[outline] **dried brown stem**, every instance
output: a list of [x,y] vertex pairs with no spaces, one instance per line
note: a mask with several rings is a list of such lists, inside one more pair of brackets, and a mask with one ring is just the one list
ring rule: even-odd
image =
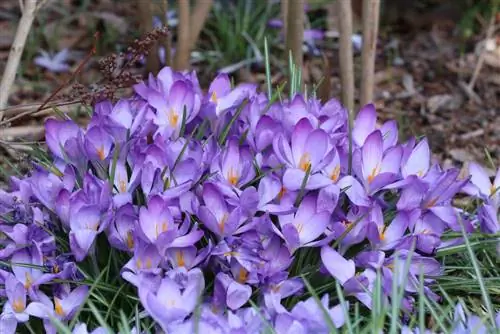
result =
[[[24,48],[32,23],[34,19],[37,7],[37,0],[26,0],[22,9],[23,14],[17,28],[16,34],[8,58],[7,62],[0,85],[0,110],[5,108],[7,104],[10,90],[15,79],[16,74]],[[0,111],[0,121],[2,120],[4,112]]]
[[198,0],[191,15],[190,22],[191,25],[189,50],[191,51],[195,46],[198,40],[200,34],[207,19],[211,9],[214,0]]
[[[172,35],[168,34],[164,37],[163,41],[163,45],[165,50],[165,65],[168,66],[172,66],[172,53],[171,40],[171,36]],[[163,21],[163,25],[168,28],[168,19],[166,15],[167,15],[168,11],[168,0],[163,0],[163,6],[162,10],[164,14],[162,17]]]
[[289,1],[287,0],[281,0],[280,5],[281,14],[281,18],[283,23],[283,28],[282,33],[283,31],[283,36],[287,36],[287,29],[288,11],[288,5]]
[[[149,1],[141,1],[137,1],[138,11],[139,9],[140,26],[142,34],[146,34],[153,29],[153,22],[152,3]],[[149,51],[147,55],[146,64],[146,68],[148,72],[156,74],[160,68],[160,64],[158,56],[158,49],[156,43]]]
[[360,104],[362,106],[373,101],[374,81],[375,60],[378,30],[380,0],[364,0],[362,13],[363,19],[363,35],[362,58],[362,72],[361,83]]
[[302,69],[303,59],[303,54],[302,47],[303,43],[304,25],[304,0],[297,0],[288,2],[287,24],[286,47],[287,52],[286,57],[289,58],[289,52],[291,51],[294,64],[295,64],[298,69]]
[[339,50],[340,72],[341,76],[342,100],[343,105],[350,111],[352,112],[354,108],[354,91],[355,87],[354,82],[353,57],[352,40],[352,7],[351,0],[342,0],[338,2],[339,32],[340,36],[339,41],[340,45]]
[[185,70],[189,68],[190,52],[190,4],[188,0],[180,0],[178,3],[178,11],[179,19],[177,39],[177,45],[174,60],[174,68],[177,70]]
[[473,75],[467,86],[468,90],[473,91],[474,89],[475,83],[478,77],[483,65],[486,53],[486,43],[492,38],[495,31],[495,23],[498,6],[498,0],[492,0],[492,8],[493,8],[490,20],[487,31],[485,42],[479,56],[478,61],[475,67]]

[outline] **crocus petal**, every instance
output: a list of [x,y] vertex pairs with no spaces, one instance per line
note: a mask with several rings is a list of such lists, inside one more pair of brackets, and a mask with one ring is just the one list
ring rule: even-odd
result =
[[490,194],[490,190],[492,185],[488,176],[486,172],[483,167],[478,164],[472,161],[469,165],[469,172],[471,176],[471,177],[470,181],[479,189],[481,193],[487,196],[491,195]]
[[339,180],[337,185],[347,196],[351,202],[358,206],[370,206],[370,201],[367,196],[365,190],[359,182],[353,177],[348,175]]
[[306,175],[306,172],[302,170],[297,168],[292,168],[294,169],[287,169],[284,174],[283,179],[283,186],[287,189],[293,191],[301,189]]
[[321,256],[322,262],[325,267],[331,275],[337,279],[342,285],[349,279],[355,275],[355,263],[351,260],[347,260],[329,246],[324,246],[321,250]]
[[367,137],[371,133],[375,130],[376,120],[376,115],[375,106],[372,104],[367,104],[360,110],[355,120],[353,131],[353,140],[359,147],[363,146]]

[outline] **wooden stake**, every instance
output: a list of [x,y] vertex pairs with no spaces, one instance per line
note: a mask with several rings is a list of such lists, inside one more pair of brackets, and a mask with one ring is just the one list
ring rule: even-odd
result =
[[176,70],[185,70],[189,68],[190,54],[190,4],[189,0],[180,0],[178,3],[178,9],[179,19],[176,50],[174,60],[174,66]]
[[342,0],[338,2],[339,31],[340,35],[339,42],[340,43],[339,50],[340,71],[341,77],[342,99],[343,104],[351,113],[354,108],[354,92],[355,88],[354,81],[352,35],[353,31],[352,26],[352,7],[351,0]]
[[363,35],[362,58],[362,70],[361,87],[360,102],[361,106],[371,102],[373,102],[374,82],[375,61],[378,30],[380,0],[364,0],[362,13],[363,17]]

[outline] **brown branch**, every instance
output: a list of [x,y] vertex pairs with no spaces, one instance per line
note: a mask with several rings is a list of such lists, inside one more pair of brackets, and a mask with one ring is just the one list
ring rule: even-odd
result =
[[283,32],[283,36],[287,36],[287,29],[288,11],[288,5],[289,1],[287,0],[281,0],[280,4],[281,18],[283,23],[283,27],[282,32]]
[[[0,85],[0,110],[5,108],[7,104],[10,90],[15,79],[16,74],[30,29],[36,13],[37,5],[37,0],[26,0],[24,5],[21,19],[19,22],[16,33],[8,58],[7,62]],[[0,111],[0,121],[2,120],[4,112]]]
[[473,75],[471,79],[468,84],[467,88],[470,92],[474,90],[475,83],[478,77],[483,65],[485,59],[486,51],[487,53],[486,46],[487,42],[491,39],[495,31],[495,25],[496,17],[498,6],[498,0],[493,0],[492,7],[492,11],[490,20],[487,31],[485,42],[482,49],[477,63],[475,67]]
[[[165,65],[168,66],[172,66],[172,55],[171,38],[171,34],[167,34],[164,38],[163,40],[163,44],[165,52]],[[168,17],[167,19],[168,11],[168,0],[163,0],[163,6],[162,10],[164,14],[162,17],[163,23],[164,26],[168,28]]]
[[363,35],[362,58],[362,70],[361,85],[360,104],[362,106],[373,101],[374,81],[375,60],[378,30],[379,13],[380,5],[380,0],[364,0],[362,13],[363,17]]
[[208,17],[214,0],[198,0],[195,6],[192,14],[190,20],[191,25],[189,50],[191,51],[195,47],[198,40],[199,36]]
[[341,80],[342,96],[342,104],[351,112],[353,112],[354,106],[354,91],[355,87],[354,82],[353,57],[352,40],[352,35],[353,31],[352,26],[352,7],[351,0],[343,0],[338,1],[339,25],[338,29],[340,34],[339,43],[340,43],[339,50],[339,56]]
[[298,0],[294,1],[290,1],[288,5],[287,22],[286,48],[287,52],[286,57],[289,58],[289,53],[291,50],[292,58],[294,63],[298,69],[302,69],[303,59],[303,53],[302,48],[303,44],[304,24],[304,0]]
[[174,60],[174,68],[177,70],[185,70],[189,68],[190,54],[190,4],[188,0],[180,0],[178,3],[178,8],[179,20],[177,38],[177,45]]
[[[137,1],[138,11],[139,9],[140,26],[142,34],[146,34],[153,29],[153,15],[151,5],[152,7],[152,2],[148,1],[143,1],[139,0]],[[148,52],[146,60],[146,68],[148,72],[155,74],[159,71],[160,65],[158,55],[158,49],[156,43]]]

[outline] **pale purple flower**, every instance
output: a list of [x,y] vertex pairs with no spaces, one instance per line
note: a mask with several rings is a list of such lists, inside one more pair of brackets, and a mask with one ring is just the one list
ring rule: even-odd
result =
[[53,55],[50,54],[44,50],[40,50],[40,56],[35,57],[34,61],[36,65],[44,68],[52,72],[58,73],[61,72],[68,72],[70,69],[70,65],[66,64],[70,57],[70,51],[66,48]]

